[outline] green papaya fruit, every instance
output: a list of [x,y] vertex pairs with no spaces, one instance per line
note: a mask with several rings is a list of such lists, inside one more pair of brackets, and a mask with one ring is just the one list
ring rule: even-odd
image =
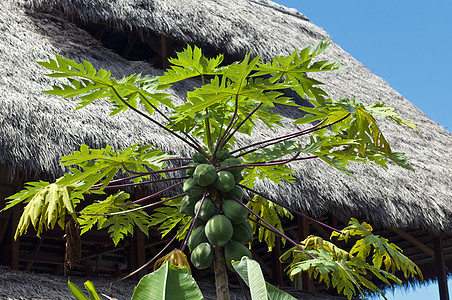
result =
[[244,178],[242,174],[240,172],[238,175],[234,175],[234,178],[236,183],[240,183]]
[[[241,163],[241,161],[239,159],[232,157],[223,161],[220,165],[221,169],[222,168],[234,165],[240,165]],[[226,170],[230,172],[234,175],[238,175],[244,168],[245,167],[238,166],[236,167],[229,168]]]
[[205,225],[207,221],[202,219],[198,217],[195,221],[194,227],[196,228],[202,225]]
[[193,265],[198,269],[205,269],[209,267],[212,263],[214,257],[213,250],[210,244],[206,242],[200,244],[191,252],[191,256],[190,258]]
[[[204,200],[203,204],[201,207],[198,217],[204,220],[209,220],[215,213],[215,206],[212,200],[208,197],[207,196]],[[201,200],[199,200],[195,205],[194,210],[195,215],[201,204]]]
[[[226,199],[232,199],[236,198],[241,201],[243,200],[243,193],[242,189],[236,186],[231,191],[227,192],[221,192],[221,195]],[[233,195],[234,197],[232,197]]]
[[246,220],[248,214],[248,210],[243,206],[241,204],[234,200],[227,200],[223,203],[222,208],[223,214],[230,220],[232,224],[237,224],[241,223]]
[[217,175],[216,170],[214,166],[209,164],[201,164],[196,167],[196,168],[193,174],[193,178],[196,180],[198,185],[203,186],[207,186],[213,184],[216,180]]
[[192,232],[187,242],[187,244],[190,250],[194,250],[198,245],[204,242],[208,242],[207,238],[205,234],[205,226],[203,225],[196,227]]
[[245,246],[238,242],[234,241],[231,241],[225,245],[224,250],[224,254],[226,262],[226,264],[231,271],[235,272],[235,271],[232,266],[232,260],[237,261],[241,260],[242,256],[247,256],[252,259],[252,255],[249,249]]
[[245,221],[239,224],[233,224],[233,234],[231,239],[238,242],[243,243],[249,243],[253,241],[253,231],[252,227],[248,221]]
[[233,229],[232,224],[226,216],[222,215],[215,215],[206,222],[205,229],[205,233],[207,238],[212,245],[217,246],[224,246],[231,238],[233,233]]
[[207,162],[207,158],[201,153],[195,153],[192,158],[195,163],[199,163],[202,164]]
[[215,188],[219,190],[221,192],[228,192],[232,190],[235,186],[235,182],[233,174],[227,171],[221,171],[217,173],[217,178],[214,184],[215,184]]
[[[186,175],[189,176],[193,176],[193,174],[195,170],[195,168],[190,168],[186,169]],[[195,167],[199,165],[199,163],[191,163],[186,166],[193,166]]]
[[188,195],[195,199],[195,200],[201,198],[203,195],[206,189],[207,188],[199,186],[194,178],[187,178],[189,179],[185,179],[183,183],[183,191]]
[[231,156],[228,150],[224,149],[223,149],[219,151],[218,151],[216,155],[216,157],[219,161],[223,161],[231,157]]
[[185,214],[189,216],[194,216],[194,212],[195,200],[191,197],[187,195],[183,197],[181,201],[180,212]]

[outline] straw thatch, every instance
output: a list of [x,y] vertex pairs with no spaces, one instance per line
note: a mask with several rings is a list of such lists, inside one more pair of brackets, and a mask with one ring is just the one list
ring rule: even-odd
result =
[[[60,300],[74,299],[67,285],[68,278],[61,276],[49,276],[45,274],[38,274],[29,272],[15,271],[5,267],[0,267],[0,299],[9,300]],[[107,299],[102,294],[117,300],[125,300],[130,299],[137,282],[129,280],[116,283],[113,284],[110,291],[111,279],[91,278],[90,280],[95,286],[102,299]],[[302,300],[339,300],[345,298],[321,294],[317,294],[305,293],[297,291],[288,291],[296,298]],[[214,287],[211,283],[200,282],[199,286],[206,300],[216,300]],[[231,296],[231,300],[237,300],[244,299],[243,293],[240,287],[236,286],[230,286]],[[70,277],[71,282],[78,286],[87,293],[83,286],[84,282],[88,279],[77,277]]]
[[[108,26],[111,30],[139,32],[143,38],[152,33],[164,34],[174,39],[225,52],[232,57],[239,57],[250,50],[266,59],[276,55],[284,55],[295,49],[315,44],[329,36],[323,30],[308,21],[300,14],[275,5],[270,1],[234,1],[222,0],[197,2],[187,1],[91,1],[33,0],[30,8],[24,8],[19,0],[6,0],[0,11],[0,55],[2,62],[0,69],[0,101],[1,107],[0,161],[11,178],[20,173],[51,177],[60,176],[61,170],[57,163],[58,158],[76,149],[83,142],[95,148],[109,144],[116,148],[141,141],[154,144],[171,153],[188,151],[184,146],[131,113],[105,119],[108,112],[103,103],[93,104],[91,108],[70,113],[74,106],[74,100],[62,100],[40,93],[53,81],[42,76],[43,70],[34,63],[56,53],[71,58],[88,60],[98,67],[110,69],[118,76],[138,72],[157,74],[161,72],[144,63],[127,61],[101,46],[98,41],[65,19],[77,19],[87,23],[98,23]],[[314,216],[341,211],[340,215],[361,217],[387,228],[425,229],[431,232],[452,232],[452,208],[450,204],[452,180],[451,134],[424,115],[421,111],[333,42],[323,57],[332,60],[341,59],[349,68],[334,73],[318,75],[319,79],[327,83],[326,88],[332,97],[355,97],[366,102],[383,101],[397,108],[402,117],[419,124],[419,134],[385,121],[381,125],[395,151],[406,152],[417,172],[413,173],[391,165],[388,170],[375,166],[352,166],[357,179],[347,177],[321,162],[303,162],[297,164],[297,184],[277,186],[268,182],[262,182],[257,186],[271,196],[296,208],[309,210]],[[253,141],[280,134],[294,127],[289,124],[273,133],[263,129],[252,137]],[[277,110],[284,116],[286,124],[298,115],[281,107]],[[183,94],[181,87],[172,90],[177,100],[182,101]],[[248,143],[247,137],[242,137],[240,143]]]

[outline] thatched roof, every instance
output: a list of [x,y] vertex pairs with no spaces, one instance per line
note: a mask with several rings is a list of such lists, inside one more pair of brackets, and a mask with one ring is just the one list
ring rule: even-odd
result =
[[[250,49],[255,54],[260,53],[266,59],[274,55],[287,54],[294,49],[316,44],[320,39],[328,38],[327,33],[307,20],[302,15],[275,5],[270,1],[234,1],[222,0],[197,2],[187,1],[96,1],[33,0],[31,8],[25,9],[19,0],[6,0],[0,11],[0,56],[2,60],[0,67],[0,97],[2,125],[0,135],[0,161],[12,176],[23,172],[37,176],[59,177],[61,171],[56,162],[62,156],[78,148],[82,142],[97,147],[109,144],[118,148],[140,141],[154,144],[171,153],[178,152],[186,153],[184,146],[170,140],[166,135],[132,114],[105,118],[108,113],[103,103],[93,104],[91,108],[71,113],[74,100],[62,100],[42,94],[41,90],[48,88],[53,81],[42,76],[43,70],[34,63],[56,53],[70,58],[83,59],[93,62],[95,66],[110,69],[118,76],[138,72],[157,74],[161,72],[144,63],[127,61],[103,47],[92,37],[65,19],[76,19],[89,23],[101,23],[115,30],[140,32],[144,36],[151,33],[163,33],[175,39],[226,52],[232,56],[241,56]],[[355,97],[366,102],[383,101],[396,108],[403,118],[419,123],[419,134],[385,121],[381,125],[395,151],[406,152],[416,172],[411,172],[392,165],[388,170],[372,165],[352,167],[357,179],[347,177],[323,163],[315,161],[297,163],[297,184],[277,186],[263,181],[257,188],[267,191],[269,195],[296,208],[307,209],[316,217],[331,212],[347,217],[361,217],[387,228],[394,227],[405,229],[425,229],[431,232],[445,231],[452,234],[451,188],[452,184],[452,138],[451,133],[428,118],[417,108],[338,46],[333,43],[323,56],[332,60],[341,59],[349,68],[332,73],[319,75],[320,80],[327,83],[326,88],[332,97]],[[289,125],[275,133],[263,129],[252,137],[253,141],[281,133],[294,127]],[[296,117],[292,111],[278,108],[287,123]],[[183,93],[174,87],[175,98],[182,102]],[[239,143],[248,143],[245,137]]]
[[[68,278],[61,276],[55,276],[47,274],[40,274],[22,271],[15,271],[5,267],[0,266],[0,299],[13,300],[46,300],[50,299],[55,300],[63,300],[74,299],[67,285]],[[113,284],[110,291],[110,283],[116,279],[91,278],[90,281],[92,281],[102,299],[108,299],[101,294],[103,294],[118,300],[126,300],[130,299],[137,282],[130,280],[123,281]],[[320,294],[316,294],[301,292],[288,291],[294,296],[301,300],[340,300],[346,298]],[[200,282],[199,285],[206,300],[215,300],[216,298],[214,287],[211,283],[204,282]],[[231,300],[239,300],[244,298],[242,290],[239,286],[230,286]],[[78,277],[70,277],[71,282],[77,285],[87,294],[83,286],[84,282],[89,279]]]

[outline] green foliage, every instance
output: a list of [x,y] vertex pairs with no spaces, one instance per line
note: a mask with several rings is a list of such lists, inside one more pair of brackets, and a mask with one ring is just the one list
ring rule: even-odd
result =
[[67,213],[75,219],[77,218],[75,208],[80,201],[80,197],[73,195],[73,190],[77,188],[77,184],[64,185],[60,185],[61,180],[57,180],[56,182],[51,184],[43,181],[35,182],[30,182],[26,184],[25,189],[5,199],[10,200],[3,210],[6,210],[20,203],[26,204],[16,230],[15,239],[26,232],[30,224],[35,228],[38,238],[45,229],[53,229],[56,223],[64,230],[65,224],[65,217]]
[[87,298],[83,292],[78,286],[74,284],[68,279],[68,285],[70,289],[71,293],[72,293],[76,300],[101,300],[95,288],[94,284],[90,281],[86,281],[84,284],[85,288],[88,290],[89,294],[89,298]]
[[[395,271],[401,270],[406,278],[418,276],[422,278],[422,274],[418,267],[409,259],[401,253],[401,249],[386,239],[372,234],[372,227],[365,222],[361,224],[355,219],[351,219],[348,226],[340,233],[334,232],[331,236],[347,242],[351,236],[359,238],[348,252],[319,237],[310,236],[300,243],[304,251],[297,247],[292,248],[281,256],[281,261],[291,260],[286,270],[291,278],[304,271],[311,277],[318,279],[329,287],[330,285],[349,299],[358,294],[364,297],[365,289],[379,293],[384,297],[384,292],[371,281],[371,274],[389,286],[393,283],[402,284],[401,280],[394,275]],[[386,270],[381,269],[383,260]],[[368,257],[372,258],[370,263]]]
[[54,86],[52,90],[45,91],[46,93],[63,97],[68,98],[79,96],[80,101],[77,110],[84,107],[96,100],[104,98],[108,98],[112,104],[111,115],[116,114],[129,108],[137,108],[138,103],[144,106],[146,110],[149,114],[153,114],[156,107],[162,104],[172,107],[172,104],[168,94],[159,93],[155,93],[158,87],[158,82],[154,78],[149,76],[143,77],[139,75],[133,75],[117,80],[111,76],[111,72],[102,69],[96,70],[90,62],[76,63],[75,61],[56,55],[55,59],[49,58],[49,62],[39,62],[40,65],[56,72],[45,75],[52,77],[67,78],[70,84],[62,84],[59,86]]
[[145,276],[140,280],[133,293],[132,300],[162,300],[166,299],[183,300],[197,300],[204,299],[200,290],[187,268],[182,268],[172,265],[168,261],[157,270],[152,273]]
[[259,63],[257,70],[259,71],[253,75],[258,76],[271,75],[270,82],[274,83],[282,81],[287,84],[303,98],[316,98],[322,95],[327,95],[324,91],[315,86],[322,84],[322,83],[305,75],[309,72],[318,72],[336,70],[341,68],[340,62],[318,61],[313,63],[312,59],[322,53],[328,46],[330,43],[321,41],[315,49],[305,48],[299,52],[296,50],[291,55],[286,57],[276,56],[272,62],[264,63]]
[[149,226],[160,226],[157,228],[160,233],[162,238],[164,237],[179,225],[178,230],[181,230],[177,237],[179,241],[184,238],[188,229],[185,224],[191,220],[190,216],[185,215],[185,214],[180,212],[180,208],[182,196],[175,199],[164,202],[164,206],[156,208],[151,216],[151,221]]
[[[95,185],[101,183],[99,190],[105,188],[118,172],[126,173],[127,172],[141,172],[146,173],[150,169],[155,171],[160,170],[166,165],[163,160],[172,157],[165,154],[160,150],[152,149],[152,146],[140,146],[137,144],[130,146],[123,150],[115,151],[110,146],[100,149],[91,149],[86,145],[82,144],[79,151],[74,151],[73,154],[62,157],[61,164],[67,166],[75,165],[79,168],[70,168],[71,173],[66,173],[63,179],[59,180],[61,185],[69,185],[77,183],[79,184],[76,190],[76,195],[80,195],[88,191]],[[148,178],[148,176],[144,175],[134,179],[134,182],[139,182],[144,178]]]
[[233,262],[232,265],[234,269],[240,276],[248,286],[250,289],[252,300],[295,300],[295,298],[288,294],[278,289],[270,284],[264,280],[263,274],[261,269],[259,263],[245,256],[239,261]]
[[[281,232],[284,233],[284,230],[281,223],[280,217],[286,217],[292,219],[293,217],[291,213],[286,209],[278,205],[263,198],[264,197],[255,196],[252,201],[247,204],[249,208],[258,214],[265,220]],[[258,232],[258,238],[260,242],[265,241],[268,247],[268,251],[271,251],[275,244],[276,235],[272,232],[263,227],[258,226],[255,222],[249,222],[253,228],[253,234]],[[283,245],[285,245],[285,239],[281,238]],[[253,215],[249,217],[254,219]]]
[[364,222],[360,224],[356,219],[352,218],[349,223],[349,225],[342,230],[343,234],[333,233],[331,237],[337,237],[339,241],[342,240],[347,241],[351,236],[360,237],[359,241],[356,241],[350,252],[350,254],[364,260],[372,254],[372,262],[375,267],[381,268],[383,263],[387,272],[390,271],[393,273],[398,270],[402,270],[406,278],[413,277],[417,275],[422,278],[422,274],[419,268],[410,260],[406,256],[402,254],[402,249],[393,243],[389,243],[387,239],[376,235],[372,234],[372,227],[368,224]]
[[177,58],[170,58],[169,62],[173,65],[165,72],[164,76],[159,77],[160,83],[168,84],[199,76],[210,75],[215,75],[218,71],[218,67],[223,60],[223,55],[219,55],[215,58],[208,59],[202,54],[201,49],[195,46],[193,48],[187,44],[187,48],[182,51],[177,53]]
[[[393,108],[384,107],[384,102],[378,102],[371,105],[364,105],[360,103],[356,103],[354,98],[350,99],[344,98],[337,100],[327,99],[322,97],[312,101],[315,106],[314,108],[306,107],[301,107],[300,109],[309,113],[302,118],[295,121],[294,124],[303,124],[317,121],[321,121],[326,124],[336,123],[331,127],[332,135],[327,135],[326,129],[317,131],[311,140],[316,146],[311,153],[323,159],[327,162],[341,170],[346,171],[345,167],[349,161],[365,162],[370,161],[385,167],[387,159],[390,159],[399,165],[409,170],[413,170],[402,153],[393,153],[388,142],[384,137],[378,126],[373,114],[388,118],[400,124],[406,125],[415,130],[416,125],[411,122],[403,120],[395,113]],[[332,157],[335,163],[330,163]],[[329,143],[330,139],[335,143]]]
[[[130,195],[121,191],[113,195],[109,196],[104,200],[96,202],[84,208],[80,213],[79,222],[82,234],[92,229],[95,224],[98,230],[105,228],[107,228],[114,243],[116,245],[128,234],[133,235],[135,226],[148,236],[149,232],[149,227],[151,224],[150,217],[146,212],[139,210],[132,210],[138,207],[137,205],[125,200],[129,199]],[[126,211],[128,213],[121,213]]]

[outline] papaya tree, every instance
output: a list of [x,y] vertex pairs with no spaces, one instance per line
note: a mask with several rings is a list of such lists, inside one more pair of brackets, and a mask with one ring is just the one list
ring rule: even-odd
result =
[[[16,238],[25,233],[31,224],[39,235],[57,224],[63,228],[68,224],[85,232],[94,228],[107,228],[115,245],[137,228],[147,235],[151,226],[157,226],[163,236],[172,232],[181,243],[180,247],[164,255],[168,245],[155,257],[155,272],[142,279],[134,294],[134,299],[160,297],[147,295],[156,289],[145,288],[158,278],[179,278],[181,272],[189,273],[189,260],[197,269],[214,268],[217,299],[229,299],[227,269],[238,273],[249,286],[254,299],[273,299],[280,291],[263,281],[262,274],[249,249],[255,233],[271,248],[278,237],[294,246],[280,258],[288,263],[287,271],[291,278],[304,271],[350,298],[357,294],[364,295],[366,289],[384,294],[370,279],[370,274],[387,284],[402,283],[393,273],[400,270],[405,277],[422,276],[418,267],[402,254],[402,250],[384,238],[373,234],[371,226],[353,219],[344,230],[332,228],[277,201],[255,187],[256,180],[264,179],[280,183],[284,181],[293,182],[295,173],[291,166],[312,159],[319,159],[348,175],[347,165],[351,162],[372,162],[387,168],[388,161],[412,170],[403,153],[393,151],[377,125],[376,116],[389,119],[399,124],[415,129],[415,124],[401,119],[395,111],[380,101],[366,106],[352,98],[331,99],[321,87],[322,83],[307,75],[314,72],[327,72],[342,69],[341,63],[315,60],[330,44],[322,41],[313,49],[308,48],[265,62],[249,54],[241,61],[222,66],[223,55],[206,58],[199,48],[189,46],[170,60],[171,66],[162,76],[132,75],[119,79],[112,77],[110,72],[102,69],[96,70],[87,60],[80,63],[57,56],[39,64],[52,72],[46,76],[68,79],[67,83],[55,86],[46,93],[67,98],[78,97],[79,110],[100,99],[107,99],[111,106],[111,115],[130,110],[140,115],[156,129],[167,132],[172,138],[183,142],[191,154],[189,158],[177,153],[166,153],[152,145],[136,144],[120,150],[110,148],[94,149],[82,144],[79,150],[61,158],[61,165],[69,167],[69,172],[53,183],[41,181],[27,183],[23,190],[10,197],[5,210],[22,203],[25,207],[16,231]],[[254,136],[257,122],[271,129],[282,124],[282,117],[272,111],[275,104],[288,106],[305,114],[294,122],[294,132],[238,147],[237,136]],[[312,235],[303,241],[295,241],[285,234],[279,218],[300,215],[333,231],[331,242]],[[185,103],[175,103],[167,91],[174,84],[195,77],[203,84],[186,92]],[[126,188],[157,185],[167,182],[169,187],[132,201]],[[302,106],[283,93],[291,89],[301,98],[310,100],[311,106]],[[336,240],[347,241],[352,236],[354,243],[347,252],[334,244]],[[98,200],[79,209],[87,194],[100,196]],[[159,290],[163,294],[176,291],[175,280]],[[193,300],[201,297],[198,291],[192,290]],[[190,259],[183,253],[188,248]]]

